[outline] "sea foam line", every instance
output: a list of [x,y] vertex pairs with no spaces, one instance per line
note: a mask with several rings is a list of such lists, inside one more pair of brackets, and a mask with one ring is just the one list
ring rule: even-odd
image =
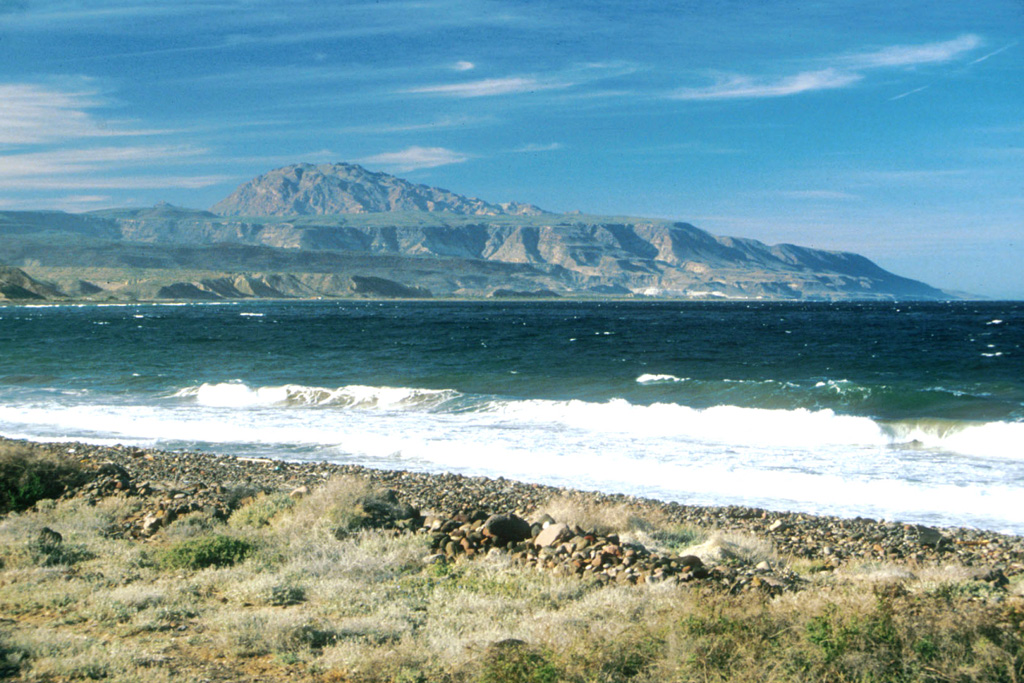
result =
[[280,406],[310,406],[394,410],[417,409],[431,409],[460,396],[459,392],[447,389],[438,390],[418,388],[352,385],[332,389],[312,386],[296,385],[267,386],[252,388],[240,381],[220,383],[207,383],[182,389],[173,394],[175,398],[194,399],[198,404],[209,407],[230,408],[246,408]]
[[238,381],[187,387],[173,394],[176,398],[190,400],[203,407],[232,409],[275,408],[281,409],[306,407],[369,410],[489,415],[505,424],[514,423],[566,427],[592,433],[632,434],[637,438],[671,438],[684,442],[779,448],[812,449],[819,447],[844,446],[875,449],[896,446],[946,450],[970,456],[1021,459],[1019,444],[1024,442],[1024,422],[972,422],[924,419],[883,422],[864,416],[838,414],[829,409],[768,409],[723,405],[698,409],[675,403],[634,404],[622,399],[612,399],[607,402],[497,399],[465,395],[453,389],[349,385],[332,389],[299,385],[269,386],[254,388]]

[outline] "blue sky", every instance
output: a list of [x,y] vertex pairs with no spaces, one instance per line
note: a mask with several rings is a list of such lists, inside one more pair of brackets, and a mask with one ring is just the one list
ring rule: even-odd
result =
[[76,211],[164,202],[207,208],[254,175],[294,162],[348,161],[491,201],[526,201],[550,210],[680,219],[715,233],[863,253],[888,269],[940,287],[1024,299],[1024,1],[976,0],[972,2],[687,0],[672,2],[433,0],[315,3],[292,0],[0,0],[0,210],[49,208]]

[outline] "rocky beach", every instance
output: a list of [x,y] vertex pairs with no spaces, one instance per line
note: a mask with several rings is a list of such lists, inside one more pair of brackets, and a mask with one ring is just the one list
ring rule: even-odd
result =
[[941,528],[862,518],[847,519],[734,506],[706,507],[488,478],[127,447],[0,440],[4,484],[0,523],[0,677],[31,681],[109,680],[114,681],[432,681],[469,682],[729,680],[1014,681],[1024,672],[1024,538],[975,529]]
[[[96,474],[92,481],[65,494],[92,500],[105,495],[137,496],[143,503],[137,515],[124,521],[122,534],[135,538],[151,537],[160,527],[193,512],[209,511],[226,518],[241,497],[277,492],[301,495],[336,475],[361,477],[378,489],[392,491],[399,500],[416,510],[400,528],[434,535],[434,546],[448,561],[512,544],[517,558],[554,569],[631,581],[652,576],[651,565],[664,558],[626,563],[623,572],[590,572],[605,563],[592,564],[596,553],[620,568],[627,548],[618,547],[619,538],[599,538],[593,529],[573,528],[540,512],[553,499],[569,499],[582,506],[632,509],[637,515],[656,515],[667,523],[691,526],[705,533],[742,533],[761,539],[780,557],[812,561],[822,571],[836,570],[854,562],[885,561],[909,568],[952,563],[975,569],[979,579],[1004,584],[1008,578],[1024,572],[1024,538],[968,528],[939,528],[862,518],[849,519],[736,506],[718,507],[692,506],[635,497],[550,487],[504,479],[383,470],[321,462],[305,463],[217,455],[201,452],[168,452],[120,446],[104,447],[81,444],[37,444],[35,448],[75,458]],[[534,529],[504,537],[484,534],[489,517],[503,515],[533,521]],[[764,564],[717,577],[732,586],[750,586],[754,575],[771,576],[781,569]],[[548,549],[542,555],[526,553],[526,541],[538,539],[537,521],[567,527],[547,542],[532,544],[532,549]],[[794,587],[791,574],[762,581],[766,587]],[[728,555],[728,548],[707,548],[710,557]],[[710,577],[706,570],[688,574],[687,579]],[[634,546],[631,558],[639,551],[648,560],[650,551]],[[612,552],[596,552],[611,546]]]

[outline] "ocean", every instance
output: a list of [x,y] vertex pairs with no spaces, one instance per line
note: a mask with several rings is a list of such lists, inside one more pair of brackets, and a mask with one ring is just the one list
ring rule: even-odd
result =
[[811,303],[638,301],[570,302],[413,301],[245,302],[215,304],[57,305],[0,307],[0,434],[9,438],[128,445],[303,461],[322,460],[381,468],[482,475],[705,505],[743,505],[772,509],[979,528],[1024,535],[1024,303]]

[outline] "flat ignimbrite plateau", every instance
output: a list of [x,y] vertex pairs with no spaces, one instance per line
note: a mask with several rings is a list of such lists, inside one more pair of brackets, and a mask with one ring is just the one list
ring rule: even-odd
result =
[[696,504],[732,504],[1023,533],[1024,460],[1018,447],[1024,435],[1024,389],[1018,363],[1024,348],[1024,305],[1011,303],[568,302],[247,302],[205,304],[20,306],[0,308],[0,435],[13,438],[131,445],[435,472],[446,471],[632,494]]

